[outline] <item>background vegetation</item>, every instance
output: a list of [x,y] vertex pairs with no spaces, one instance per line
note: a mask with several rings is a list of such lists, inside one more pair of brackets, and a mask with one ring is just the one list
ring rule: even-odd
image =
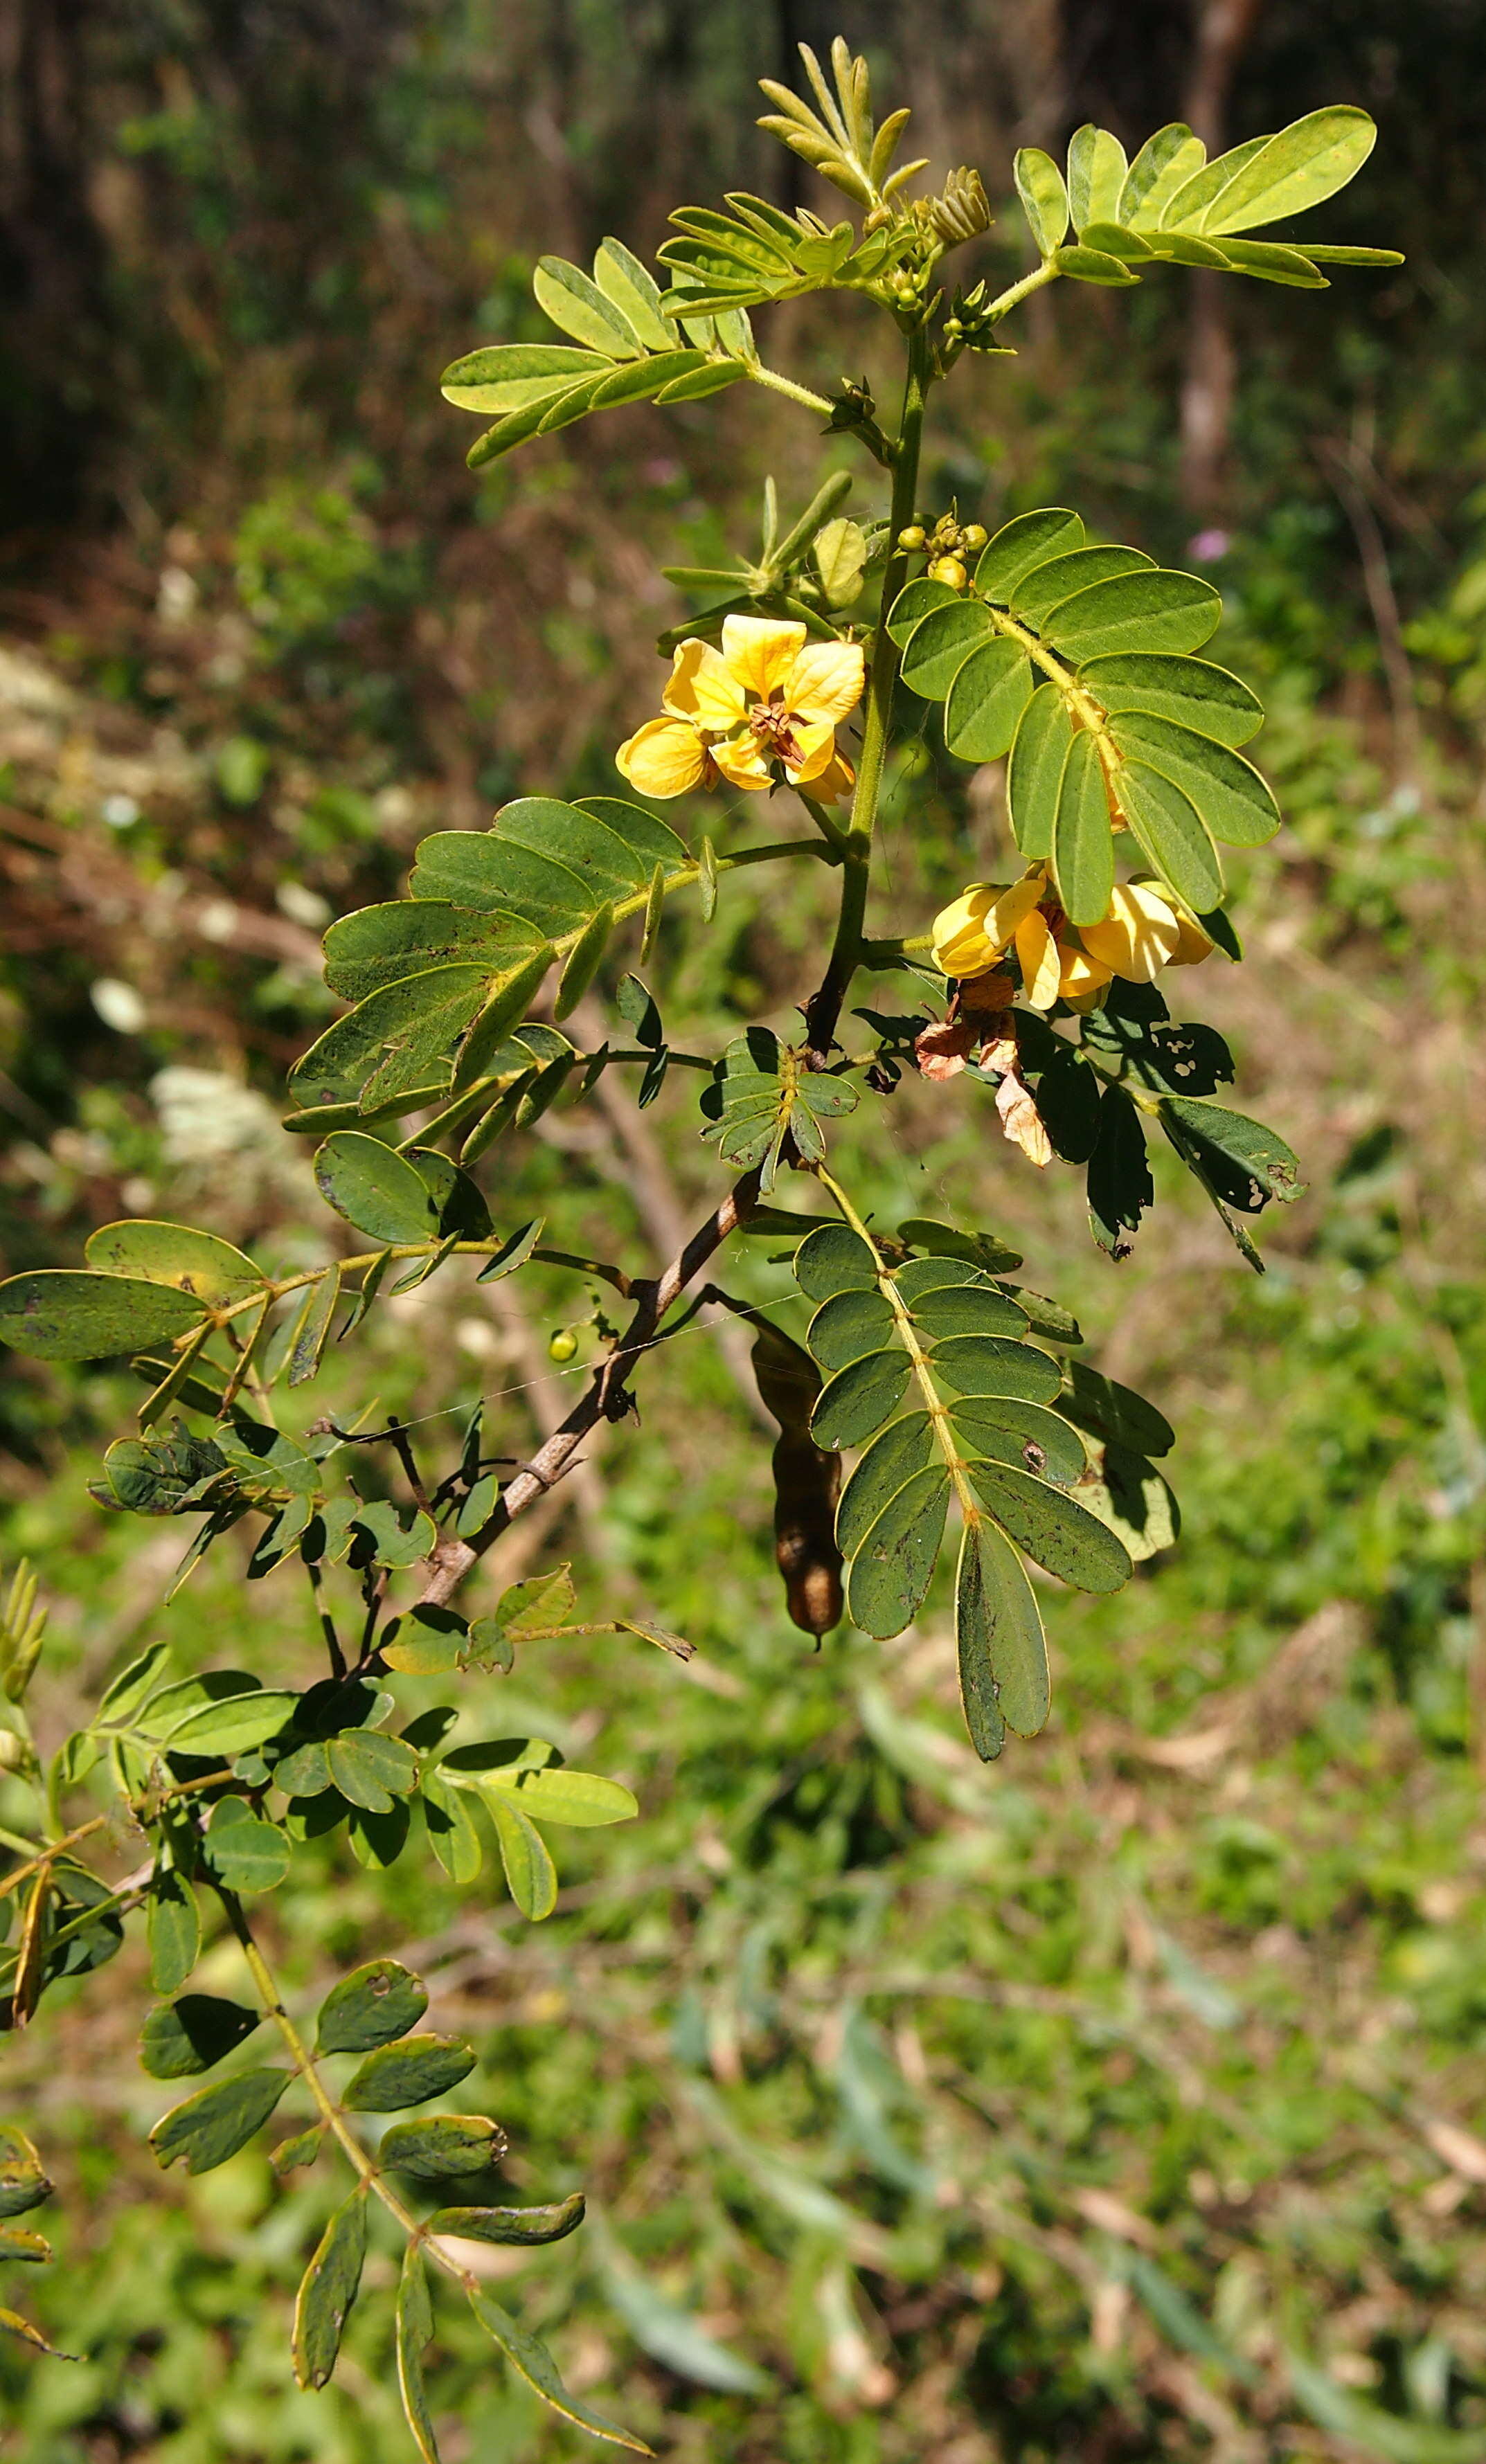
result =
[[[473,1681],[527,1726],[634,1786],[642,1820],[575,1837],[556,1917],[310,1850],[265,1909],[284,1969],[308,1995],[340,1965],[393,1949],[433,1983],[435,2025],[472,2029],[519,2196],[559,2196],[581,2178],[590,2221],[560,2247],[492,2253],[503,2299],[554,2340],[571,2380],[680,2460],[1475,2459],[1486,2446],[1486,1376],[1479,1033],[1486,973],[1486,31],[1469,0],[43,0],[0,6],[10,90],[0,118],[0,291],[11,342],[0,410],[0,1243],[6,1268],[75,1261],[85,1229],[117,1214],[204,1215],[290,1263],[327,1238],[301,1153],[277,1128],[283,1073],[327,1015],[317,932],[334,911],[396,893],[413,843],[521,789],[611,787],[611,746],[652,708],[653,635],[686,612],[660,562],[705,563],[752,530],[763,474],[810,491],[795,416],[756,397],[582,428],[472,480],[433,380],[454,354],[521,337],[531,257],[608,231],[651,254],[667,203],[796,174],[751,131],[751,77],[840,30],[915,103],[920,151],[980,165],[1001,216],[987,254],[1013,275],[1025,261],[1009,174],[1016,142],[1053,143],[1091,113],[1133,141],[1180,111],[1230,139],[1352,99],[1384,128],[1338,236],[1407,249],[1400,272],[1325,299],[1232,284],[1219,301],[1171,273],[1138,299],[1054,296],[987,365],[924,499],[988,523],[1030,504],[1074,502],[1096,529],[1203,564],[1229,607],[1217,649],[1263,691],[1287,830],[1246,869],[1241,922],[1258,963],[1202,993],[1237,1052],[1246,1100],[1297,1147],[1313,1194],[1271,1223],[1256,1282],[1173,1168],[1166,1206],[1113,1270],[1089,1246],[1066,1181],[1043,1185],[955,1088],[904,1087],[889,1152],[860,1153],[853,1176],[887,1212],[931,1201],[1000,1231],[1078,1309],[1103,1366],[1150,1392],[1181,1430],[1181,1548],[1112,1602],[1061,1596],[1054,1725],[984,1771],[958,1738],[946,1614],[938,1595],[902,1645],[830,1640],[818,1658],[785,1618],[767,1544],[767,1458],[733,1354],[699,1330],[648,1409],[502,1546],[499,1581],[570,1555],[699,1647],[686,1672],[637,1641],[529,1651],[513,1678]],[[192,2183],[161,2180],[144,2134],[162,2103],[135,2059],[117,1968],[32,2044],[8,2039],[6,2096],[60,2174],[58,2268],[21,2289],[77,2363],[0,2349],[1,2453],[31,2464],[365,2464],[402,2453],[381,2327],[357,2316],[341,2384],[321,2397],[288,2381],[285,2289],[331,2197],[313,2170],[277,2188],[256,2155]],[[303,1652],[298,1596],[246,1590],[225,1543],[167,1613],[158,1603],[181,1542],[100,1516],[82,1485],[133,1393],[122,1379],[7,1358],[1,1555],[40,1561],[54,1604],[34,1702],[45,1743],[156,1635],[178,1653],[237,1657],[271,1679]],[[562,1411],[544,1339],[589,1300],[551,1270],[389,1304],[376,1339],[385,1401],[412,1416],[496,1397],[486,1424],[520,1453]],[[691,1097],[607,1098],[601,1135],[556,1112],[514,1152],[521,1217],[539,1210],[581,1245],[670,1246],[703,1184]],[[669,1023],[714,1035],[800,987],[808,893],[739,890],[708,937],[665,926],[654,972]],[[964,878],[1004,871],[1002,818],[926,737],[897,781],[890,827],[897,896],[924,921]],[[437,2382],[452,2456],[549,2459],[587,2444],[506,2387],[483,2349],[450,2347]],[[835,380],[806,308],[775,311],[776,359]]]

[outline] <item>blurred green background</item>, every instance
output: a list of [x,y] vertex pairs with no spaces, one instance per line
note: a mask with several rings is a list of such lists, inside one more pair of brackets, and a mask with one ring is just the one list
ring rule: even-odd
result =
[[[961,1740],[944,1600],[901,1643],[837,1636],[816,1657],[785,1617],[771,1562],[767,1450],[732,1353],[699,1330],[646,1375],[643,1420],[511,1536],[505,1578],[571,1555],[596,1611],[604,1598],[682,1628],[699,1646],[690,1674],[628,1640],[532,1648],[511,1678],[474,1680],[486,1731],[533,1729],[627,1779],[642,1818],[574,1836],[557,1916],[527,1927],[486,1881],[459,1894],[411,1855],[386,1876],[301,1849],[263,1930],[298,1991],[392,1949],[430,1976],[433,2023],[474,2030],[518,2198],[586,2184],[588,2225],[554,2251],[485,2255],[572,2381],[686,2464],[1130,2464],[1153,2456],[1469,2464],[1486,2453],[1486,1263],[1478,1004],[1486,987],[1486,26],[1475,0],[0,0],[0,1244],[6,1268],[77,1261],[85,1231],[157,1211],[211,1224],[271,1264],[325,1255],[335,1231],[278,1127],[282,1076],[332,1006],[317,975],[319,931],[334,913],[395,892],[430,827],[477,826],[518,791],[612,791],[611,753],[655,694],[654,634],[688,612],[659,565],[747,544],[766,472],[796,509],[847,447],[741,386],[717,403],[610,414],[472,477],[435,378],[466,349],[542,331],[527,278],[611,231],[652,254],[670,206],[745,185],[787,203],[825,201],[760,135],[751,79],[787,73],[795,40],[865,43],[936,173],[979,164],[999,212],[983,261],[1008,280],[1026,265],[1009,162],[1095,115],[1135,145],[1162,120],[1230,141],[1351,100],[1379,119],[1373,164],[1330,212],[1326,235],[1408,250],[1408,265],[1325,296],[1163,273],[1136,299],[1068,286],[1033,303],[1015,358],[966,369],[940,409],[924,497],[988,523],[1047,500],[1176,564],[1197,562],[1228,606],[1216,651],[1262,691],[1287,828],[1240,867],[1250,964],[1179,988],[1234,1044],[1240,1100],[1301,1153],[1311,1194],[1263,1230],[1261,1282],[1174,1168],[1134,1258],[1118,1270],[1092,1250],[1073,1178],[1041,1179],[997,1135],[985,1098],[905,1087],[887,1110],[892,1140],[836,1151],[883,1213],[950,1212],[1028,1252],[1033,1282],[1077,1309],[1101,1365],[1150,1393],[1178,1423],[1182,1548],[1112,1601],[1050,1598],[1058,1693],[1053,1727],[983,1771]],[[0,2293],[49,2322],[73,2363],[0,2349],[0,2454],[28,2464],[381,2464],[407,2452],[390,2381],[389,2253],[376,2248],[335,2388],[296,2394],[285,2351],[291,2289],[334,2184],[320,2168],[275,2188],[255,2152],[198,2182],[162,2181],[144,2143],[161,2096],[133,2052],[147,1984],[133,1949],[51,1998],[33,2038],[8,2042],[6,2107],[39,2138],[61,2189],[57,2267]],[[6,1358],[0,1551],[43,1571],[54,1637],[34,1701],[49,1746],[134,1649],[167,1636],[184,1663],[304,1666],[312,1636],[288,1574],[247,1592],[230,1543],[166,1613],[158,1606],[183,1535],[105,1520],[83,1483],[135,1391],[122,1376]],[[525,1453],[575,1389],[547,1368],[550,1330],[589,1313],[575,1279],[545,1268],[478,1292],[453,1269],[375,1319],[330,1399],[374,1389],[455,1445],[454,1404]],[[548,1116],[491,1178],[498,1221],[553,1226],[641,1267],[706,1200],[693,1089]],[[725,895],[711,930],[668,915],[652,976],[673,1032],[721,1043],[743,1017],[786,1023],[821,932],[814,883]],[[922,920],[966,878],[1005,873],[998,780],[965,772],[922,735],[898,759],[886,829],[895,915]],[[553,2459],[591,2451],[503,2381],[452,2319],[433,2377],[449,2459]],[[892,335],[850,304],[774,312],[770,353],[809,381],[888,378]],[[765,1299],[783,1288],[765,1243],[728,1279]]]

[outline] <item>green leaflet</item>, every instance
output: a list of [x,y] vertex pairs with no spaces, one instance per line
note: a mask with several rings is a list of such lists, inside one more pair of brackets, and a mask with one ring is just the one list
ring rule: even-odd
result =
[[487,2117],[472,2115],[444,2115],[394,2124],[385,2132],[379,2147],[381,2165],[417,2180],[435,2183],[484,2172],[505,2154],[508,2144],[504,2130]]
[[1367,160],[1376,141],[1376,128],[1367,112],[1353,107],[1336,106],[1315,111],[1257,146],[1203,214],[1204,232],[1223,234],[1291,217],[1330,197],[1349,182]]
[[1114,1532],[1072,1497],[1059,1492],[1029,1471],[1009,1464],[980,1461],[970,1466],[971,1483],[1003,1529],[1037,1563],[1081,1590],[1102,1595],[1121,1588],[1132,1573],[1131,1559]]
[[1070,200],[1063,177],[1055,162],[1040,148],[1021,148],[1014,157],[1013,173],[1017,192],[1039,254],[1045,259],[1052,255],[1066,236],[1070,219]]
[[1217,623],[1222,603],[1201,577],[1159,569],[1138,549],[1086,544],[1078,517],[1052,507],[1017,517],[987,543],[969,595],[944,596],[923,581],[909,583],[889,611],[888,630],[902,646],[901,677],[914,692],[943,700],[945,747],[960,759],[991,761],[1009,754],[1008,799],[1016,844],[1031,860],[1051,861],[1063,902],[1074,923],[1095,923],[1105,913],[1115,876],[1112,827],[1117,813],[1128,823],[1141,852],[1171,892],[1199,916],[1216,913],[1224,891],[1214,841],[1257,846],[1278,826],[1274,800],[1257,772],[1234,750],[1263,719],[1260,705],[1239,679],[1194,655]]
[[405,2253],[397,2295],[395,2338],[399,2388],[408,2424],[423,2464],[440,2464],[427,2396],[422,2357],[432,2335],[432,2314],[422,2244],[410,2239]]
[[827,1381],[811,1415],[810,1433],[818,1446],[827,1453],[862,1443],[875,1433],[897,1408],[908,1384],[911,1364],[903,1353],[886,1351],[855,1361]]
[[994,1760],[1001,1750],[1007,1727],[1023,1737],[1035,1736],[1046,1724],[1050,1706],[1050,1684],[1045,1638],[1032,1590],[1014,1550],[987,1516],[965,1520],[956,1578],[955,1625],[962,1705],[972,1745],[983,1760]]
[[1222,870],[1209,834],[1189,798],[1160,772],[1134,760],[1123,763],[1118,776],[1117,789],[1120,809],[1140,848],[1158,875],[1170,886],[1196,914],[1205,914],[1220,903],[1224,887]]
[[540,257],[531,282],[535,298],[553,322],[582,344],[611,360],[639,358],[644,346],[628,319],[583,272],[554,255]]
[[203,1994],[187,1994],[156,2006],[146,2018],[140,2039],[140,2063],[150,2077],[161,2080],[198,2074],[214,2066],[260,2024],[262,2014],[237,2003]]
[[150,2144],[163,2168],[184,2160],[187,2172],[195,2175],[215,2168],[235,2154],[268,2120],[292,2079],[289,2071],[256,2069],[244,2072],[224,2082],[200,2091],[162,2118],[150,2134]]
[[437,1239],[440,1230],[439,1216],[432,1190],[411,1162],[366,1133],[345,1130],[333,1133],[315,1155],[315,1177],[323,1199],[346,1221],[380,1243],[413,1243]]
[[419,2035],[370,2051],[341,2094],[346,2110],[377,2113],[402,2110],[448,2093],[468,2076],[477,2063],[474,2049],[465,2038]]
[[343,1977],[327,1995],[318,2017],[316,2051],[322,2054],[366,2052],[396,2040],[413,2028],[428,2007],[428,1991],[420,1979],[391,1959],[378,1959]]
[[818,1226],[804,1239],[795,1254],[792,1269],[803,1292],[813,1301],[823,1301],[843,1290],[875,1288],[876,1279],[876,1261],[871,1248],[847,1224],[832,1222]]
[[296,2381],[303,2388],[320,2388],[328,2382],[334,2370],[345,2320],[356,2299],[366,2251],[366,2184],[360,2183],[330,2219],[299,2288],[292,2336],[292,2351]]
[[1084,526],[1079,517],[1065,508],[1036,510],[1016,517],[1000,528],[983,550],[974,574],[974,588],[982,598],[1001,605],[1009,605],[1012,591],[1026,575],[1056,557],[1070,553],[1084,544]]
[[1043,630],[1052,612],[1080,590],[1125,572],[1154,570],[1154,561],[1141,551],[1118,545],[1084,546],[1049,560],[1021,580],[1009,597],[1009,610]]
[[460,963],[477,964],[494,983],[527,963],[543,946],[543,935],[525,918],[430,899],[407,898],[359,910],[333,923],[325,936],[325,979],[331,990],[355,1002],[387,986],[430,969]]
[[515,1903],[529,1920],[537,1923],[549,1915],[557,1902],[557,1876],[552,1860],[537,1826],[501,1792],[490,1789],[482,1797],[492,1817],[506,1881]]
[[1120,196],[1115,219],[1122,226],[1138,230],[1155,230],[1164,205],[1206,162],[1206,146],[1184,122],[1168,123],[1145,142],[1131,164]]
[[54,2187],[46,2173],[37,2150],[25,2133],[12,2123],[0,2124],[0,2218],[7,2219],[29,2211],[51,2196]]
[[[1054,1409],[1064,1376],[1057,1363],[1027,1339],[1028,1312],[967,1256],[930,1251],[891,1271],[854,1228],[825,1225],[806,1236],[795,1255],[797,1281],[819,1303],[806,1335],[819,1367],[833,1371],[816,1401],[810,1430],[821,1446],[865,1445],[838,1505],[834,1536],[846,1561],[849,1612],[861,1630],[885,1639],[903,1630],[920,1608],[939,1555],[951,1492],[957,1493],[968,1531],[995,1523],[1040,1563],[1088,1590],[1113,1589],[1129,1576],[1132,1562],[1113,1526],[1071,1493],[1090,1475],[1084,1441]],[[966,1683],[966,1714],[981,1750],[999,1734],[995,1685],[987,1661],[977,1682],[973,1649]],[[971,1635],[988,1632],[984,1597],[987,1567],[1013,1606],[1023,1595],[990,1549],[973,1556]],[[1011,1629],[1026,1640],[1026,1617],[1020,1608]],[[1021,1717],[1033,1697],[1023,1683]]]
[[1111,654],[1087,663],[1079,680],[1110,715],[1128,711],[1145,712],[1181,724],[1222,744],[1236,746],[1247,740],[1263,724],[1263,707],[1249,688],[1223,669],[1194,657],[1154,653]]
[[1074,925],[1097,923],[1108,911],[1115,876],[1110,810],[1098,746],[1094,737],[1081,730],[1075,735],[1062,770],[1053,831],[1052,865],[1061,902]]
[[289,1082],[293,1094],[306,1108],[356,1100],[363,1112],[372,1112],[400,1095],[447,1082],[455,1045],[485,1001],[489,979],[479,965],[467,962],[427,970],[383,985],[329,1028],[294,1067]]
[[845,1557],[854,1557],[881,1511],[906,1482],[922,1473],[937,1457],[930,1417],[923,1411],[909,1411],[887,1427],[868,1444],[842,1493],[836,1513],[836,1538]]
[[1051,857],[1063,772],[1075,737],[1064,700],[1055,683],[1039,685],[1025,707],[1012,744],[1008,781],[1008,798],[1018,847],[1030,860]]
[[684,845],[671,828],[642,808],[619,799],[596,798],[572,805],[548,798],[524,798],[502,807],[488,832],[438,832],[419,845],[410,887],[413,897],[519,917],[559,943],[581,932],[603,903],[643,905],[655,863],[665,866],[667,881],[691,866]]
[[1009,748],[1033,690],[1034,677],[1031,662],[1019,642],[997,637],[972,649],[952,677],[947,693],[944,723],[945,746],[957,758],[977,763],[1002,759]]
[[584,2192],[577,2190],[559,2203],[522,2208],[444,2208],[428,2219],[429,2233],[507,2246],[535,2246],[564,2238],[583,2221],[586,2204]]
[[1088,122],[1076,131],[1068,146],[1067,182],[1073,224],[1081,234],[1090,224],[1116,220],[1128,169],[1123,146],[1113,134]]
[[248,1298],[264,1287],[267,1279],[245,1254],[218,1237],[165,1221],[126,1221],[103,1226],[88,1239],[84,1254],[89,1269],[169,1286],[210,1306],[224,1306]]
[[1192,575],[1152,568],[1149,572],[1129,573],[1098,582],[1066,599],[1048,621],[1048,637],[1056,650],[1078,662],[1121,650],[1190,652],[1202,647],[1215,629],[1221,614],[1221,599],[1211,584]]
[[595,2436],[647,2455],[653,2452],[640,2440],[567,2391],[544,2344],[483,2294],[476,2292],[469,2297],[477,2317],[518,2372],[553,2410]]
[[803,1162],[819,1163],[827,1151],[819,1122],[855,1110],[857,1091],[841,1078],[809,1070],[800,1055],[766,1028],[754,1026],[729,1044],[700,1102],[710,1125],[701,1135],[717,1145],[722,1160],[738,1169],[760,1167],[760,1190],[765,1196],[773,1189],[787,1137]]
[[0,1341],[31,1356],[52,1359],[99,1359],[167,1341],[200,1324],[205,1313],[204,1304],[173,1286],[112,1273],[41,1268],[15,1276],[0,1285]]
[[847,1290],[826,1300],[811,1320],[808,1337],[809,1347],[820,1368],[831,1375],[864,1355],[881,1351],[892,1335],[894,1324],[892,1309],[876,1287],[870,1290]]
[[1264,845],[1279,827],[1280,816],[1272,793],[1258,772],[1237,752],[1167,718],[1140,710],[1123,712],[1110,722],[1110,733],[1120,753],[1156,770],[1189,799],[1214,836],[1231,847],[1250,847]]
[[949,604],[934,607],[920,619],[910,635],[901,660],[900,678],[905,687],[927,700],[944,699],[969,651],[995,638],[995,623],[989,609],[980,599],[957,597]]
[[848,1580],[848,1608],[853,1620],[865,1632],[880,1639],[898,1635],[913,1620],[926,1592],[937,1561],[951,1493],[951,1478],[942,1459],[911,1476],[894,1492],[862,1535],[852,1560]]
[[548,344],[516,343],[483,347],[452,363],[440,380],[440,392],[455,407],[498,418],[570,388],[581,378],[605,372],[610,363],[605,354],[587,349]]
[[1113,1530],[1134,1563],[1142,1562],[1175,1543],[1180,1531],[1180,1509],[1168,1484],[1145,1456],[1115,1443],[1098,1443],[1094,1450],[1094,1459],[1077,1488],[1078,1500]]

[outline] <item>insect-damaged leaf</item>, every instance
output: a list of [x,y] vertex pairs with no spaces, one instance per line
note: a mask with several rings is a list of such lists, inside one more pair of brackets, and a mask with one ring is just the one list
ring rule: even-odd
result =
[[413,2028],[428,2007],[428,1991],[422,1981],[394,1960],[378,1958],[339,1980],[321,2008],[317,2030],[317,2051],[322,2054],[366,2052],[398,2039]]
[[385,2132],[378,2152],[383,2166],[419,2180],[435,2182],[484,2172],[505,2154],[508,2144],[505,2132],[494,2122],[482,2116],[444,2115],[424,2120],[395,2123]]

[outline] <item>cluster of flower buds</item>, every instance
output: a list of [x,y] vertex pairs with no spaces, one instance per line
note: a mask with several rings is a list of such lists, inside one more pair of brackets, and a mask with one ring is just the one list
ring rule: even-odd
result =
[[992,340],[1001,319],[992,313],[992,304],[986,282],[982,279],[968,293],[956,293],[943,326],[944,341],[951,354],[965,348],[994,350],[1002,347]]
[[928,556],[927,576],[958,591],[966,588],[969,576],[968,559],[978,555],[987,542],[988,533],[980,522],[962,524],[953,506],[930,527],[920,515],[898,534],[896,545],[900,550]]

